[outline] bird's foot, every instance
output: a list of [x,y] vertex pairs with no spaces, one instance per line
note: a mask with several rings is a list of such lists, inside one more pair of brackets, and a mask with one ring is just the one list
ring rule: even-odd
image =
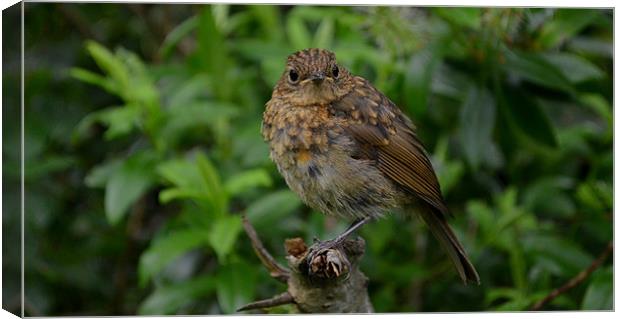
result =
[[329,278],[338,277],[345,271],[348,275],[348,270],[350,266],[346,258],[342,258],[344,254],[338,249],[349,235],[369,221],[370,217],[366,216],[353,222],[344,232],[333,239],[324,241],[320,241],[316,238],[314,238],[314,244],[311,246],[306,259],[308,271],[310,276],[328,277]]
[[337,238],[331,240],[321,241],[312,246],[306,257],[309,275],[313,277],[332,278],[340,277],[343,274],[347,274],[350,267],[348,260],[343,255],[339,248],[343,241],[343,238]]

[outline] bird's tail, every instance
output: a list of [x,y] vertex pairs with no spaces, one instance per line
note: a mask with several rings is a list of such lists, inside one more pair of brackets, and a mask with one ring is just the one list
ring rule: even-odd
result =
[[424,207],[419,207],[418,212],[433,234],[439,241],[441,245],[449,256],[452,262],[455,266],[461,278],[466,285],[469,282],[480,284],[479,276],[475,268],[468,258],[468,257],[459,241],[448,224],[444,216],[434,211],[431,207],[424,205],[419,205]]

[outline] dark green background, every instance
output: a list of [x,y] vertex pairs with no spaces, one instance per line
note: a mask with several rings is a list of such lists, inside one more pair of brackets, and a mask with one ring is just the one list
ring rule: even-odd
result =
[[[261,113],[288,54],[309,46],[334,50],[341,64],[368,79],[412,117],[437,169],[444,196],[455,217],[451,222],[480,274],[482,285],[463,286],[446,257],[421,223],[396,215],[368,225],[360,233],[368,244],[361,268],[370,279],[369,294],[377,312],[525,310],[590,265],[612,238],[612,10],[557,9],[269,6],[102,4],[25,4],[25,90],[26,236],[25,245],[26,315],[196,314],[231,313],[242,304],[278,294],[286,288],[271,278],[257,259],[240,227],[240,215],[247,215],[272,253],[282,260],[285,237],[328,238],[342,230],[347,222],[326,218],[304,206],[287,188],[271,162],[259,132]],[[543,310],[612,309],[612,269],[610,258],[584,282],[552,301]],[[19,135],[5,133],[3,144],[5,198],[19,194],[10,192],[19,182]],[[5,287],[17,287],[19,276],[7,276],[7,270],[19,270],[19,258],[11,258],[5,248]],[[7,202],[3,207],[6,222],[18,218],[19,207]],[[17,74],[4,73],[4,89],[18,90]],[[289,313],[293,307],[278,307],[272,312]],[[4,117],[5,128],[19,124]]]

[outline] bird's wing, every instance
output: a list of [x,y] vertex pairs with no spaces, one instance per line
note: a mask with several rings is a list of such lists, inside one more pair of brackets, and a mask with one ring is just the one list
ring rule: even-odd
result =
[[398,184],[419,197],[446,216],[448,211],[443,199],[438,182],[431,163],[422,144],[415,134],[415,127],[407,117],[386,97],[365,80],[358,77],[356,81],[356,87],[347,95],[337,102],[332,104],[332,109],[336,116],[346,118],[345,128],[359,144],[359,153],[364,157],[375,161],[379,170]]

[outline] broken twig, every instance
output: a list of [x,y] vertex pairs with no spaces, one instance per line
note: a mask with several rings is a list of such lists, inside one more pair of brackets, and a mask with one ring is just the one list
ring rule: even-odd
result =
[[321,248],[319,241],[308,248],[301,238],[286,239],[285,246],[287,253],[288,269],[278,264],[268,251],[264,247],[252,225],[244,217],[243,222],[244,228],[250,239],[257,255],[263,264],[270,272],[272,277],[287,283],[288,287],[287,291],[279,295],[265,300],[257,301],[241,307],[238,311],[261,309],[286,304],[294,304],[299,311],[305,313],[368,313],[374,311],[367,293],[368,279],[358,270],[358,262],[365,250],[365,241],[360,238],[354,240],[346,239],[338,246],[320,250],[315,253],[308,253]]
[[245,216],[243,218],[243,226],[247,235],[250,239],[253,247],[256,254],[259,258],[264,266],[270,271],[271,276],[279,281],[283,282],[287,282],[289,275],[289,271],[278,263],[264,247],[255,230],[249,222]]

